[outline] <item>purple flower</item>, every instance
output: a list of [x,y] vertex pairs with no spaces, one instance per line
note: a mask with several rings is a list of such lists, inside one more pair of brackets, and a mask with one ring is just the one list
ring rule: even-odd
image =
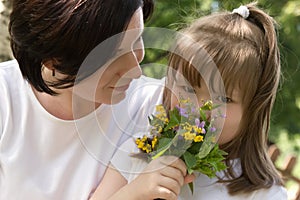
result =
[[210,127],[210,132],[215,132],[216,130],[216,128],[214,127]]
[[175,107],[178,109],[180,115],[185,117],[188,118],[188,113],[187,115],[186,109],[182,108],[178,106]]
[[205,124],[205,121],[202,121],[201,124],[199,118],[196,118],[195,121],[195,125],[200,128],[204,128]]
[[195,120],[195,124],[198,128],[200,126],[200,122],[199,118],[196,118]]
[[184,140],[184,137],[182,135],[178,135],[178,140],[180,141]]
[[192,113],[196,113],[196,109],[193,107],[192,106],[191,111]]
[[175,126],[174,128],[173,126],[173,130],[178,131],[180,127],[179,126]]
[[204,128],[205,124],[205,121],[202,121],[199,126],[199,127]]

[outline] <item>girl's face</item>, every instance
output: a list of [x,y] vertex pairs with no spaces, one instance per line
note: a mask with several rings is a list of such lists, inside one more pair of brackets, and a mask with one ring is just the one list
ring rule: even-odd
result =
[[228,142],[232,140],[238,133],[239,126],[242,116],[242,107],[241,98],[239,94],[238,90],[234,90],[232,95],[226,97],[218,95],[211,96],[207,86],[206,85],[202,78],[201,81],[201,87],[192,88],[186,80],[181,73],[177,72],[174,83],[172,87],[171,104],[171,108],[174,108],[178,103],[178,97],[182,97],[185,99],[190,98],[194,102],[199,105],[203,101],[210,100],[210,99],[214,102],[219,102],[226,105],[226,113],[223,113],[226,115],[225,120],[221,134],[218,141],[219,144],[223,144]]
[[[108,62],[108,64],[102,67],[92,75],[79,83],[75,93],[80,94],[81,98],[83,98],[99,104],[114,104],[119,102],[125,98],[127,90],[132,80],[141,77],[141,69],[139,63],[143,60],[144,56],[144,49],[143,40],[141,36],[144,28],[143,15],[142,10],[140,7],[134,14],[131,19],[126,30],[123,34],[123,38],[119,47],[116,52],[116,56]],[[99,59],[101,59],[101,53],[99,50]]]

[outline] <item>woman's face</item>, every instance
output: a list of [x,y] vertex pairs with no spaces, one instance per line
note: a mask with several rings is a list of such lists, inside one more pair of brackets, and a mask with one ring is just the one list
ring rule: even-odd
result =
[[226,97],[218,95],[211,95],[206,85],[202,78],[201,83],[201,87],[193,88],[180,73],[177,72],[175,80],[172,88],[171,105],[171,109],[178,104],[178,97],[189,98],[194,102],[200,104],[202,101],[211,100],[216,103],[219,102],[226,105],[226,113],[223,113],[226,115],[222,131],[218,141],[219,144],[223,144],[228,142],[232,140],[238,134],[238,130],[242,116],[242,109],[241,98],[239,94],[238,90],[234,90],[232,95]]
[[78,90],[74,92],[78,94],[83,98],[95,102],[99,104],[114,104],[118,103],[125,98],[127,90],[132,80],[141,77],[141,69],[139,63],[143,60],[144,56],[144,47],[143,40],[141,36],[144,28],[143,15],[142,10],[140,7],[134,14],[131,19],[126,30],[123,34],[123,38],[116,52],[116,56],[92,75],[81,82],[76,86]]

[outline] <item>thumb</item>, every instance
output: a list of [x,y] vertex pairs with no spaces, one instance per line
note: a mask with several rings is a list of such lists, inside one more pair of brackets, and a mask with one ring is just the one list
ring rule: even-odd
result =
[[194,174],[189,174],[187,175],[186,175],[184,179],[184,183],[186,184],[190,183],[194,181],[196,177]]

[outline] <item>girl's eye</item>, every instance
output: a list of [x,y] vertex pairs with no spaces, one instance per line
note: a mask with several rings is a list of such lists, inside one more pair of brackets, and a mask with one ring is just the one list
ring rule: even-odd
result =
[[219,96],[218,98],[217,96],[217,100],[223,103],[231,103],[232,101],[232,99],[228,97],[223,96]]
[[195,90],[191,87],[185,86],[181,86],[182,90],[183,90],[188,93],[195,93]]

